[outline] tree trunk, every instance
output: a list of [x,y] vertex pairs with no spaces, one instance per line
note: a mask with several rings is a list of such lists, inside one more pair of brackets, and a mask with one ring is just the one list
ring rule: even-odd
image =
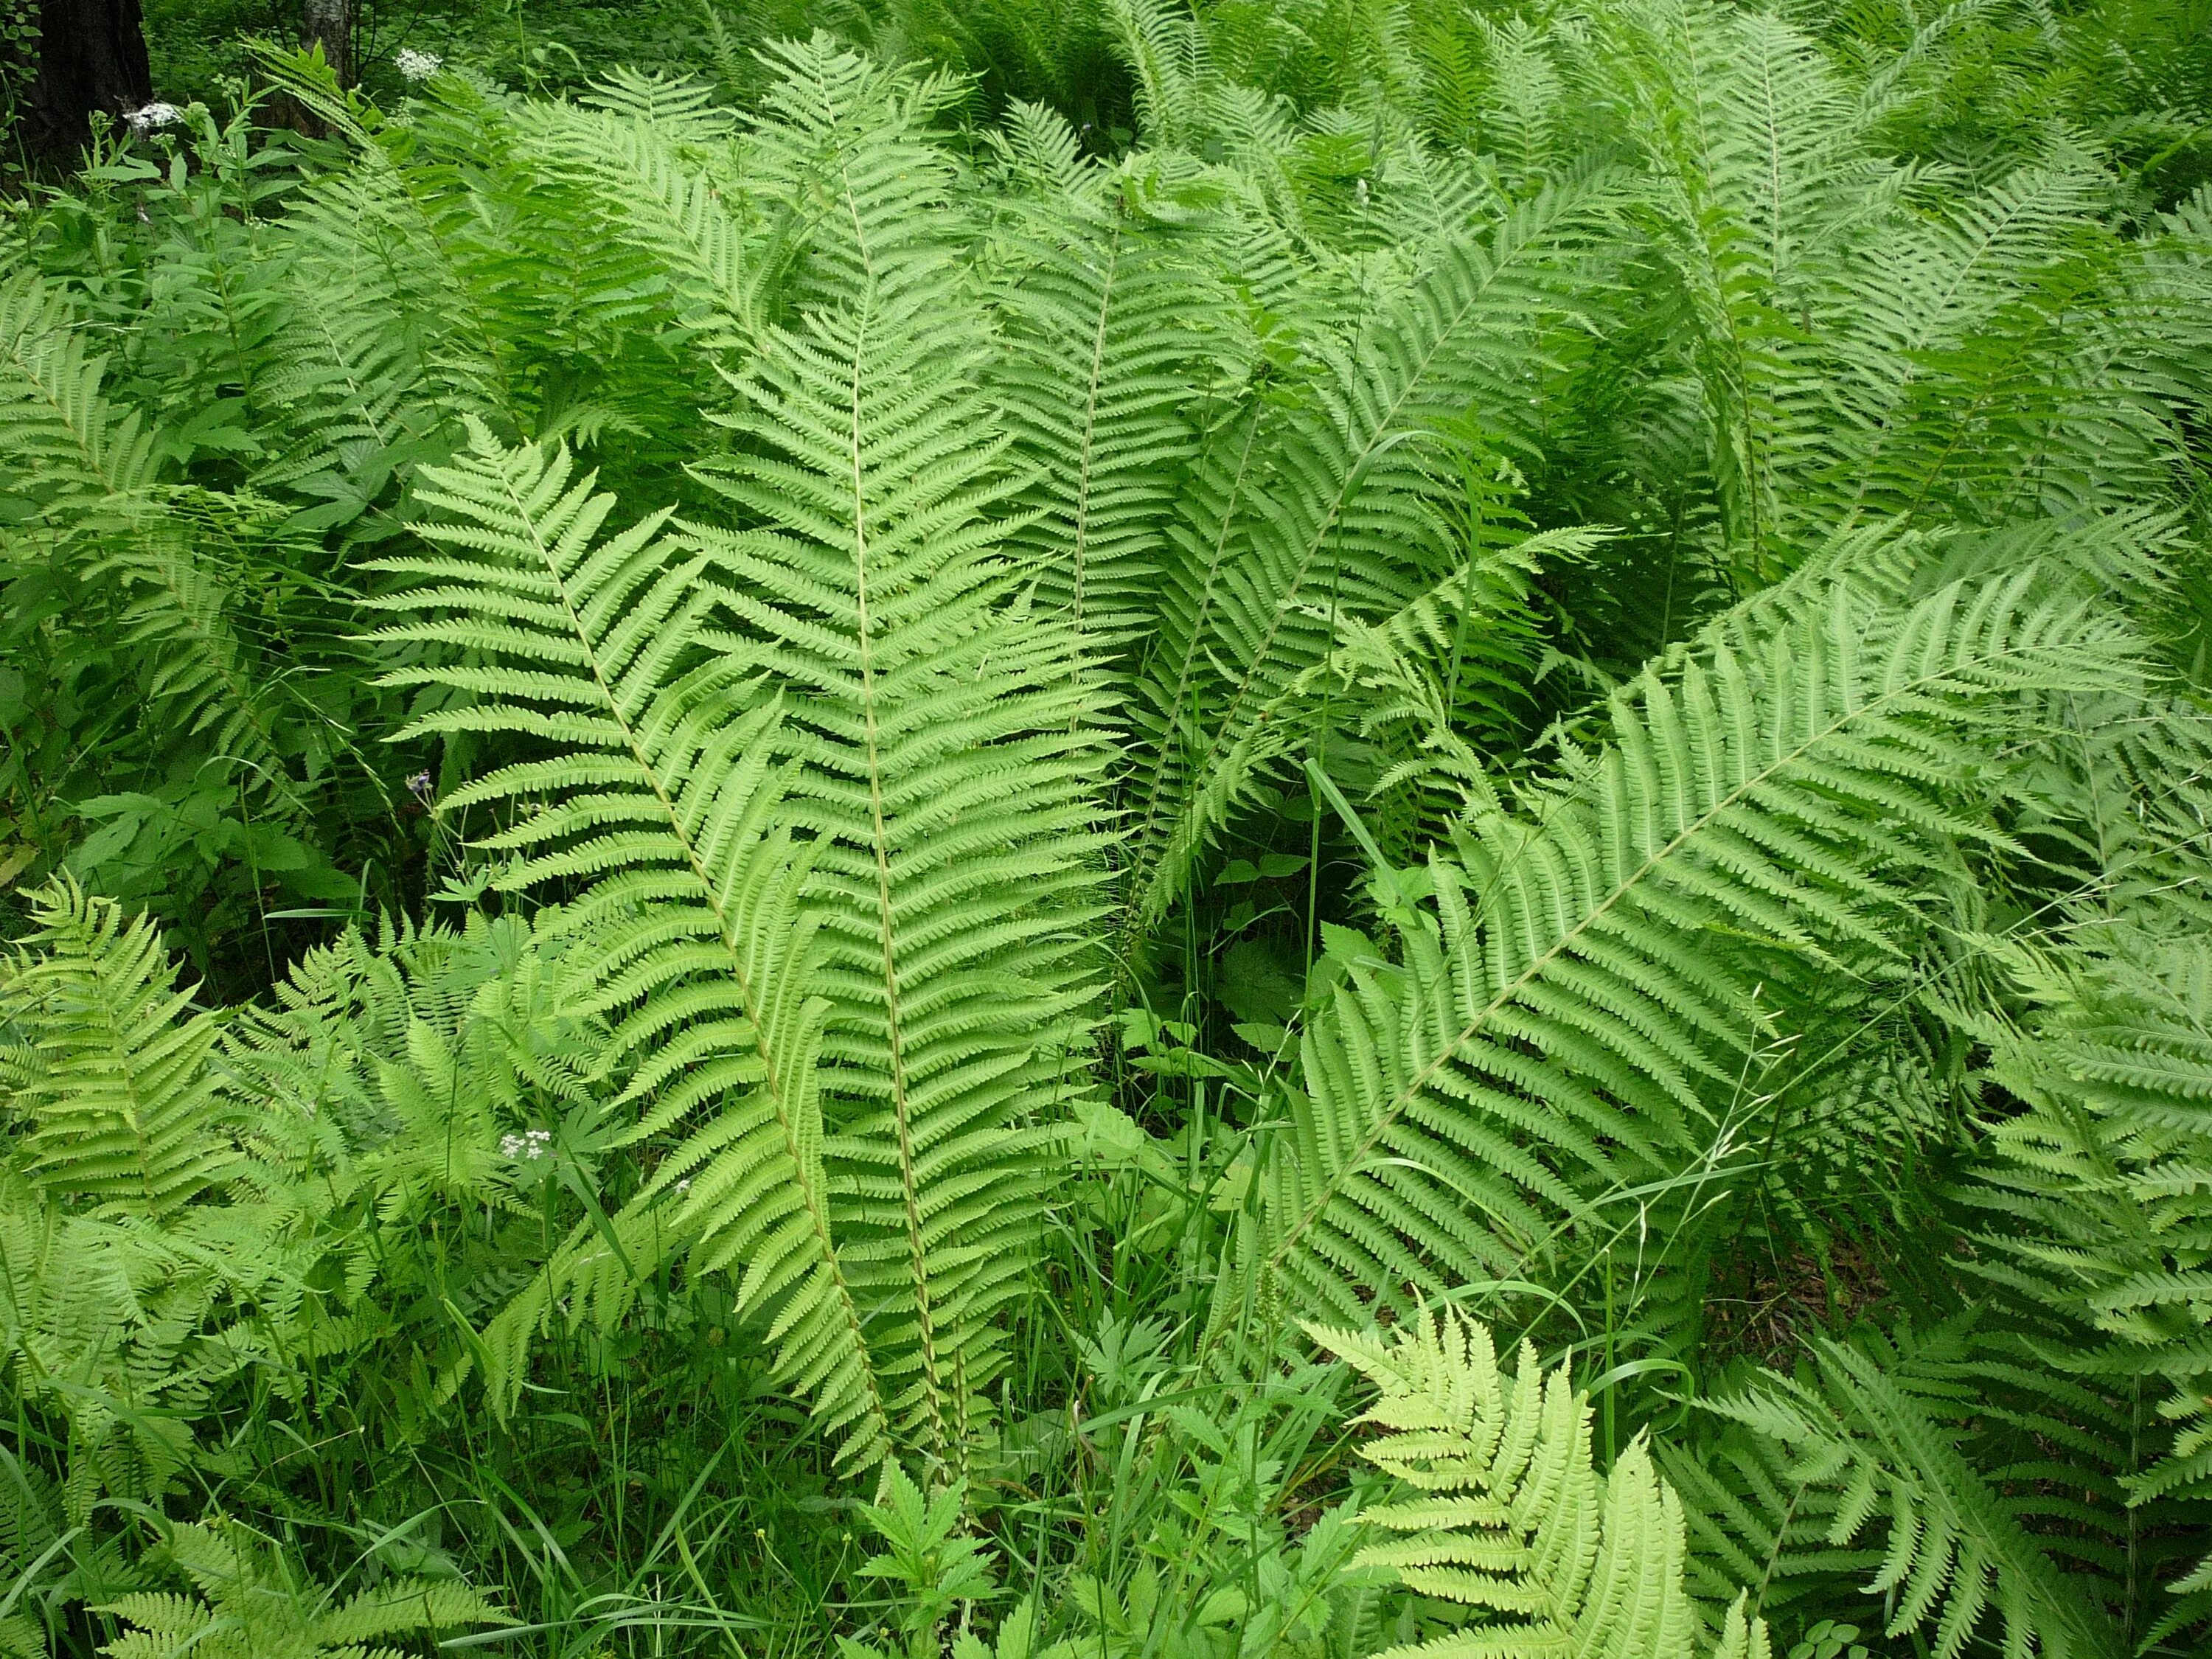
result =
[[91,112],[100,109],[117,117],[149,103],[153,96],[140,0],[43,0],[39,62],[26,112],[26,137],[32,147],[52,156],[71,160],[89,139]]
[[310,47],[319,44],[341,86],[352,86],[354,78],[352,58],[353,0],[304,0],[302,20],[302,45]]

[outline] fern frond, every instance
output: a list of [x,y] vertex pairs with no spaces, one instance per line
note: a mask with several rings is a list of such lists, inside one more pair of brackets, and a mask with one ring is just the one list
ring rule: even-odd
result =
[[[2085,919],[2071,946],[2043,961],[2022,955],[2019,975],[2040,1006],[2029,1023],[1999,1032],[1992,1073],[2026,1109],[1993,1120],[1963,1201],[1983,1218],[1967,1269],[2014,1302],[2026,1316],[2022,1346],[2036,1363],[2094,1389],[2148,1395],[2171,1427],[2129,1436],[2128,1454],[2109,1462],[2142,1525],[2168,1534],[2201,1529],[2212,1492],[2211,1338],[2203,1271],[2212,1227],[2204,1188],[2212,1164],[2212,1044],[2205,1036],[2212,963],[2197,935],[2204,921],[2195,896],[2167,895],[2130,908],[2117,924]],[[2212,1571],[2201,1562],[2172,1587],[2197,1593],[2193,1606],[2172,1608],[2176,1620],[2204,1616]]]
[[1611,744],[1571,757],[1565,779],[1529,795],[1530,816],[1495,814],[1431,860],[1436,921],[1402,936],[1402,963],[1360,966],[1302,1041],[1304,1088],[1261,1162],[1217,1291],[1212,1329],[1299,1305],[1353,1316],[1371,1299],[1527,1276],[1568,1231],[1589,1231],[1588,1249],[1717,1179],[1761,1061],[1758,963],[1723,946],[1728,934],[1821,963],[1901,961],[1923,872],[1954,842],[1992,836],[1950,794],[2023,697],[2126,672],[2126,633],[2067,599],[2039,597],[2033,571],[1978,586],[1951,586],[1905,610],[1881,608],[1839,586],[1768,635],[1718,635],[1674,673],[1650,676],[1610,701]]
[[1192,145],[1205,133],[1211,100],[1223,85],[1217,74],[1204,21],[1192,10],[1166,0],[1109,0],[1109,10],[1121,53],[1134,78],[1136,112],[1141,130],[1154,145],[1164,149]]
[[514,1623],[475,1590],[458,1583],[398,1577],[332,1607],[331,1591],[302,1575],[297,1566],[240,1523],[219,1518],[205,1523],[163,1526],[160,1555],[193,1587],[192,1595],[154,1592],[128,1595],[94,1610],[120,1618],[131,1629],[100,1650],[112,1659],[168,1659],[190,1652],[210,1659],[375,1659],[399,1650],[365,1645],[378,1638]]
[[1175,524],[1158,641],[1140,670],[1135,714],[1147,750],[1132,784],[1127,935],[1142,940],[1182,890],[1194,854],[1210,839],[1250,776],[1237,760],[1274,701],[1328,650],[1337,617],[1394,612],[1446,566],[1449,531],[1436,509],[1435,428],[1473,408],[1510,428],[1516,376],[1534,355],[1536,323],[1559,301],[1546,272],[1558,249],[1572,242],[1602,190],[1588,185],[1544,194],[1514,209],[1491,231],[1440,249],[1431,270],[1369,331],[1324,349],[1323,373],[1286,417],[1261,402],[1217,438],[1200,467],[1186,514]]
[[1945,413],[1926,410],[1942,432],[1915,431],[1910,398],[1923,374],[1942,374],[1942,352],[1954,352],[2036,280],[2037,268],[2057,260],[2094,208],[2100,182],[2081,168],[2027,169],[1967,202],[1949,217],[1912,221],[1873,245],[1857,262],[1851,302],[1833,347],[1843,368],[1836,390],[1841,408],[1833,474],[1850,492],[1844,514],[1889,512],[1925,501],[1927,483],[1911,477],[1913,445],[1955,443],[1955,386],[1940,397]]
[[822,908],[831,1157],[842,1170],[841,1247],[909,1432],[935,1458],[960,1456],[980,1388],[1004,1363],[996,1315],[1018,1291],[1035,1243],[1050,1152],[1079,1076],[1098,969],[1081,929],[1099,911],[1094,709],[1069,624],[1035,614],[1024,568],[1003,553],[1007,526],[990,516],[1015,487],[976,378],[987,343],[972,310],[927,267],[896,266],[865,282],[852,302],[782,331],[741,387],[750,412],[731,418],[752,450],[703,476],[760,521],[756,530],[685,529],[716,569],[720,599],[742,629],[728,647],[784,692],[799,816],[818,836],[812,889]]
[[[771,746],[778,711],[753,693],[750,665],[717,645],[701,562],[659,535],[665,514],[601,540],[599,532],[614,504],[558,453],[503,448],[480,429],[465,465],[426,471],[420,497],[448,519],[422,528],[441,555],[386,561],[380,568],[418,585],[382,605],[413,613],[380,638],[467,653],[454,665],[396,671],[393,680],[462,694],[459,704],[423,714],[415,730],[523,736],[552,745],[549,757],[504,764],[449,796],[446,810],[507,803],[533,807],[485,844],[515,856],[499,880],[514,891],[556,881],[580,890],[549,925],[569,946],[576,1006],[613,1016],[612,1056],[639,1066],[628,1098],[647,1103],[646,1133],[709,1113],[682,1166],[713,1161],[675,1224],[703,1268],[745,1253],[744,1295],[772,1313],[780,1373],[810,1392],[826,1428],[846,1437],[842,1455],[866,1467],[884,1455],[886,1411],[879,1370],[834,1237],[817,1091],[820,1008],[811,989],[811,927],[798,919],[812,854],[793,836]],[[637,1204],[655,1204],[682,1170],[666,1165]]]
[[36,478],[40,492],[74,499],[130,496],[154,483],[162,459],[157,430],[134,410],[116,404],[102,390],[108,359],[90,350],[65,299],[29,271],[17,271],[0,285],[0,455]]
[[1141,180],[1083,168],[1064,123],[1043,111],[1019,111],[1033,150],[1057,141],[1076,173],[1014,204],[1012,245],[998,304],[1008,320],[1003,358],[993,379],[1018,458],[1036,473],[1023,504],[1036,516],[1017,539],[1038,568],[1040,608],[1066,614],[1103,657],[1123,657],[1145,630],[1172,506],[1176,473],[1196,440],[1180,408],[1224,301],[1203,261],[1210,236],[1144,211]]
[[797,305],[818,304],[859,294],[872,282],[898,280],[898,273],[943,263],[957,245],[964,209],[948,199],[954,173],[948,157],[927,137],[927,125],[950,98],[954,82],[943,70],[929,76],[885,67],[840,47],[826,32],[817,32],[807,42],[785,41],[769,46],[763,58],[777,78],[755,118],[750,138],[753,171],[767,211],[769,246],[762,254],[774,270],[790,269],[790,297]]
[[1709,464],[1719,498],[1728,559],[1747,583],[1772,580],[1791,505],[1787,487],[1822,434],[1824,390],[1807,322],[1808,307],[1835,263],[1863,191],[1850,188],[1879,167],[1861,152],[1849,89],[1805,34],[1770,12],[1728,12],[1679,0],[1653,0],[1612,11],[1603,21],[1607,82],[1650,166],[1655,245],[1680,279],[1693,323],[1693,368],[1703,393]]
[[712,352],[743,352],[757,345],[765,325],[770,269],[747,238],[753,209],[733,168],[711,166],[690,149],[704,140],[697,122],[641,118],[625,108],[603,112],[551,103],[532,109],[524,130],[550,165],[588,191],[594,207],[667,275],[678,320]]
[[[2008,1655],[2110,1656],[2124,1651],[2104,1609],[2058,1566],[2021,1522],[2033,1505],[1994,1485],[1960,1452],[1956,1429],[1939,1420],[1913,1385],[1915,1377],[1883,1344],[1858,1346],[1824,1339],[1814,1344],[1814,1377],[1800,1380],[1766,1372],[1739,1393],[1706,1402],[1707,1409],[1750,1429],[1786,1451],[1785,1480],[1835,1494],[1825,1543],[1832,1551],[1850,1547],[1871,1528],[1881,1540],[1880,1562],[1863,1592],[1884,1601],[1891,1636],[1925,1632],[1940,1659],[1954,1659],[1989,1622],[2000,1626]],[[1921,1376],[1920,1386],[1942,1390],[1938,1379]]]
[[172,1214],[221,1176],[232,1155],[222,1133],[208,1059],[216,1030],[211,1015],[191,1012],[192,991],[175,987],[175,969],[157,929],[144,916],[128,919],[113,902],[88,896],[65,877],[31,899],[34,932],[0,974],[0,1006],[23,1045],[8,1067],[11,1106],[31,1124],[23,1145],[30,1177],[49,1193],[129,1213],[157,1218]]
[[1488,1330],[1454,1310],[1421,1311],[1386,1336],[1309,1327],[1310,1334],[1377,1385],[1377,1403],[1356,1421],[1386,1431],[1359,1451],[1418,1496],[1362,1510],[1362,1522],[1405,1536],[1362,1550],[1358,1565],[1389,1569],[1414,1593],[1475,1609],[1474,1622],[1426,1642],[1388,1649],[1382,1659],[1493,1659],[1556,1651],[1605,1659],[1685,1659],[1710,1650],[1719,1659],[1767,1655],[1765,1627],[1736,1600],[1717,1643],[1708,1647],[1684,1578],[1686,1538],[1680,1502],[1655,1472],[1647,1444],[1639,1437],[1602,1476],[1593,1467],[1589,1404],[1563,1369],[1546,1373],[1525,1343],[1513,1375],[1500,1370]]

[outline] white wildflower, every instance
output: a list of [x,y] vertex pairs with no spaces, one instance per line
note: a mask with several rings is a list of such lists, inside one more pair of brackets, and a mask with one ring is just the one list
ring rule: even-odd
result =
[[1356,199],[1359,207],[1364,210],[1369,205],[1370,197],[1370,190],[1367,179],[1363,176],[1357,179],[1355,188]]
[[549,1130],[533,1128],[519,1134],[507,1134],[501,1137],[499,1148],[501,1156],[513,1161],[527,1161],[544,1158],[550,1152],[553,1137]]
[[438,74],[443,64],[442,58],[435,54],[403,46],[394,52],[393,63],[402,77],[410,82],[422,82]]
[[172,125],[182,118],[183,112],[178,106],[165,101],[154,101],[124,114],[124,119],[132,131],[142,135]]

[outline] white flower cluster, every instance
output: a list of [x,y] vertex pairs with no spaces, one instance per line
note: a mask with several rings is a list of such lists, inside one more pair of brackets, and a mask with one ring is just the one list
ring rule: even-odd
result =
[[509,1134],[501,1137],[500,1150],[501,1156],[514,1161],[528,1161],[549,1156],[554,1139],[550,1131],[533,1128],[519,1134]]
[[182,118],[183,112],[177,106],[163,101],[154,101],[125,113],[123,118],[133,131],[141,135],[172,125]]
[[436,75],[442,67],[443,59],[438,55],[404,46],[396,51],[393,56],[394,65],[403,78],[410,82],[422,82]]

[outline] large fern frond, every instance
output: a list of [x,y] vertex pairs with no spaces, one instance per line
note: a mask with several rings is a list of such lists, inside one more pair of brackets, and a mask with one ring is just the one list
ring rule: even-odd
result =
[[1174,526],[1157,641],[1140,669],[1135,712],[1146,749],[1128,788],[1131,815],[1127,931],[1131,942],[1144,939],[1181,892],[1194,857],[1253,779],[1234,761],[1277,698],[1328,651],[1339,615],[1387,615],[1449,568],[1450,532],[1437,509],[1437,428],[1469,410],[1504,430],[1513,428],[1516,380],[1534,356],[1537,324],[1561,301],[1546,273],[1559,247],[1574,240],[1601,191],[1589,184],[1547,193],[1510,210],[1491,231],[1448,245],[1410,292],[1371,326],[1322,349],[1322,372],[1287,412],[1260,400],[1214,438],[1197,471],[1188,507]]
[[1906,960],[1927,871],[1994,831],[1957,789],[2025,697],[2128,672],[2127,632],[2074,599],[2042,594],[2034,570],[1979,586],[1952,586],[1902,610],[1876,605],[1844,584],[1827,589],[1768,633],[1720,634],[1674,672],[1650,674],[1610,702],[1611,742],[1571,756],[1562,780],[1530,795],[1528,814],[1496,813],[1431,860],[1436,919],[1403,935],[1401,963],[1359,967],[1302,1041],[1304,1091],[1261,1158],[1216,1295],[1214,1328],[1302,1306],[1354,1316],[1372,1299],[1528,1278],[1571,1231],[1601,1255],[1608,1238],[1668,1237],[1651,1216],[1695,1202],[1729,1156],[1762,1064],[1759,950],[1872,971]]
[[615,1017],[612,1059],[638,1066],[629,1098],[646,1104],[641,1133],[708,1121],[639,1204],[654,1204],[685,1170],[704,1168],[672,1224],[703,1269],[744,1255],[747,1304],[771,1310],[780,1373],[810,1393],[827,1428],[847,1437],[843,1455],[865,1465],[884,1455],[886,1413],[879,1368],[836,1245],[817,1092],[820,1006],[811,993],[816,957],[797,910],[811,855],[792,834],[770,743],[778,713],[753,690],[750,664],[717,646],[701,562],[661,536],[662,514],[603,540],[599,534],[614,504],[558,453],[502,448],[481,429],[464,465],[425,472],[421,499],[447,518],[422,530],[443,553],[386,561],[380,568],[411,586],[381,605],[414,614],[380,634],[388,645],[430,647],[447,662],[395,671],[393,680],[460,694],[454,705],[422,714],[416,730],[532,738],[551,752],[500,766],[448,797],[447,810],[510,804],[523,810],[486,845],[514,856],[498,879],[515,891],[556,882],[576,891],[550,925],[568,940],[577,1004]]
[[1066,123],[1046,111],[1017,109],[1006,140],[1011,171],[1030,185],[1015,202],[999,303],[1008,321],[1003,359],[994,378],[1020,459],[1036,471],[1024,502],[1036,516],[1018,538],[1038,566],[1040,608],[1068,615],[1102,656],[1121,657],[1144,632],[1164,545],[1177,471],[1196,441],[1181,408],[1223,301],[1205,258],[1212,238],[1167,212],[1150,212],[1146,178],[1134,173],[1117,177],[1080,161]]
[[732,419],[750,450],[704,476],[760,522],[757,529],[686,528],[716,569],[721,602],[741,626],[728,648],[785,690],[799,817],[819,836],[813,888],[822,908],[832,1156],[841,1175],[840,1251],[898,1392],[892,1403],[918,1442],[939,1459],[960,1455],[980,1388],[1002,1364],[997,1313],[1019,1288],[1034,1246],[1051,1144],[1079,1079],[1098,970],[1082,925],[1099,912],[1094,712],[1069,623],[1035,613],[1027,571],[1002,551],[1007,528],[990,515],[1015,487],[977,379],[987,343],[974,311],[928,266],[898,264],[866,275],[850,302],[781,331],[742,387],[749,412]]

